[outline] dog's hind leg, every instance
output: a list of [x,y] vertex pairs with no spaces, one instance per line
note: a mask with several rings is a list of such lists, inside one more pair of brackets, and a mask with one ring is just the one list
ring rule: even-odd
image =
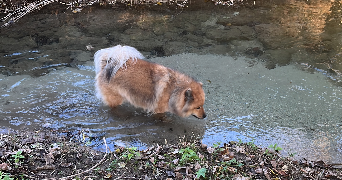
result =
[[117,106],[122,104],[124,100],[123,97],[119,96],[112,96],[107,98],[107,102],[108,106],[111,106],[109,107],[113,108]]
[[103,101],[104,103],[112,108],[113,108],[117,106],[122,104],[124,100],[124,98],[119,94],[115,92],[111,91],[102,91],[103,97]]

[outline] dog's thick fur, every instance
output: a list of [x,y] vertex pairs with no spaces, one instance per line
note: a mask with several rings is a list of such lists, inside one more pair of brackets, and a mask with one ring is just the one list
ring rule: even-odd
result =
[[181,117],[186,117],[193,115],[201,119],[206,117],[203,107],[205,100],[205,94],[202,87],[202,84],[183,74],[158,64],[145,61],[143,55],[133,47],[117,45],[113,47],[99,50],[95,53],[94,58],[96,76],[95,80],[96,92],[97,97],[103,101],[107,106],[114,107],[120,105],[124,102],[128,102],[136,107],[142,108],[150,112],[157,113],[171,112]]

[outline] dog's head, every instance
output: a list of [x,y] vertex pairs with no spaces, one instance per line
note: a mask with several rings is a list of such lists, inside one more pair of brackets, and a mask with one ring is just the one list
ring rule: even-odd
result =
[[205,94],[202,87],[202,83],[194,82],[192,82],[190,87],[183,92],[184,101],[185,103],[182,110],[182,116],[185,117],[192,115],[200,119],[202,119],[206,117],[206,114],[203,107],[205,100]]

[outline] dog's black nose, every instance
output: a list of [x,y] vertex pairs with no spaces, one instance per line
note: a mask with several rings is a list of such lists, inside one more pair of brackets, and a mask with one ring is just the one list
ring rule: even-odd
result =
[[208,115],[205,114],[203,114],[203,118],[204,118]]

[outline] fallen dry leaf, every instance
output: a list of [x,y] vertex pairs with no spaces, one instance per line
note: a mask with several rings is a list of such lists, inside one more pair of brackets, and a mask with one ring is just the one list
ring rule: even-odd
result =
[[[172,171],[166,170],[166,172],[168,176],[169,177],[175,177],[176,176],[174,172]],[[169,178],[171,179],[173,178]]]
[[263,167],[263,172],[267,179],[270,180],[271,180],[271,176],[270,176],[269,172],[266,167],[264,169]]
[[166,163],[163,161],[159,161],[156,166],[160,168],[166,169],[167,167],[167,163]]
[[178,165],[179,159],[176,159],[172,161],[175,165]]
[[281,170],[279,170],[278,173],[283,176],[287,176],[287,173],[285,171]]
[[207,147],[207,145],[202,143],[201,144],[201,148],[206,149]]
[[214,174],[218,168],[222,168],[219,166],[214,166],[213,165],[212,170]]
[[60,166],[66,168],[66,167],[70,167],[72,164],[73,166],[73,164],[69,162],[70,163],[61,163]]
[[174,174],[176,175],[176,179],[183,179],[183,175],[181,173],[177,172]]
[[245,154],[245,148],[242,146],[238,146],[234,149],[239,153],[241,153]]
[[155,158],[154,157],[150,157],[149,161],[153,163],[154,165],[155,163]]
[[119,168],[125,168],[126,167],[126,163],[122,162],[120,162],[119,164],[118,162]]
[[229,153],[230,153],[228,149],[223,149],[225,150],[221,151],[221,155],[224,156],[225,155],[229,155]]
[[263,174],[263,172],[262,168],[258,167],[255,169],[255,172],[258,174]]
[[187,166],[186,169],[186,174],[189,175],[193,173],[193,172],[189,166]]
[[165,157],[161,155],[158,155],[158,159],[161,160],[165,159]]
[[161,150],[162,146],[159,146],[157,143],[157,148],[155,149],[155,153],[158,154],[159,154],[160,150]]
[[11,170],[11,168],[7,163],[4,163],[0,164],[0,170],[7,171],[7,170]]
[[44,165],[46,166],[41,166],[36,168],[36,170],[40,171],[43,170],[54,170],[55,168],[55,166],[53,165]]
[[212,147],[207,147],[208,154],[209,153],[211,154],[216,150]]
[[232,159],[231,157],[225,155],[223,156],[222,157],[223,161],[228,161]]
[[172,153],[173,154],[178,154],[179,153],[179,149],[175,149]]
[[201,169],[201,166],[197,161],[194,168],[197,172],[197,170]]
[[286,165],[285,164],[282,168],[283,171],[288,171],[288,166]]
[[227,167],[227,170],[232,173],[236,173],[237,171],[237,169],[232,167]]
[[44,156],[44,158],[47,166],[48,165],[49,165],[53,163],[54,161],[54,157],[52,153],[51,152],[47,154]]
[[185,169],[187,167],[176,167],[175,170],[177,172],[181,170],[181,169]]
[[250,178],[249,177],[245,177],[239,174],[235,174],[233,177],[233,180],[249,180]]
[[204,155],[203,155],[199,152],[198,151],[198,156],[202,161],[204,157]]
[[230,152],[229,155],[229,156],[231,159],[235,157],[235,153],[234,152]]

